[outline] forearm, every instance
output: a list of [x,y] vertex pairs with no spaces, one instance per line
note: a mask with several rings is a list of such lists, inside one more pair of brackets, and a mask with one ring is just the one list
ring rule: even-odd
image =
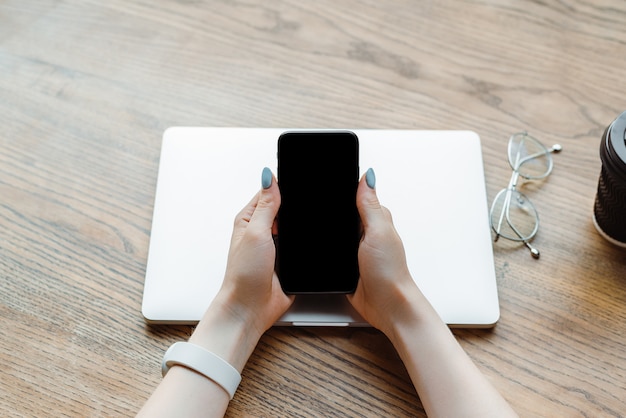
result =
[[395,321],[392,329],[388,334],[402,359],[414,384],[426,411],[430,417],[448,416],[504,417],[517,415],[467,355],[448,328],[418,290],[408,305],[409,312],[404,314],[402,320]]
[[[224,389],[212,380],[196,372],[181,366],[174,366],[169,371],[151,397],[137,416],[156,417],[203,416],[220,417],[224,415],[229,403],[229,395]],[[219,305],[219,301],[215,301],[201,320],[189,341],[215,354],[231,365],[241,373],[249,357],[253,352],[260,337],[259,333],[252,328],[248,326],[246,322],[229,314]]]

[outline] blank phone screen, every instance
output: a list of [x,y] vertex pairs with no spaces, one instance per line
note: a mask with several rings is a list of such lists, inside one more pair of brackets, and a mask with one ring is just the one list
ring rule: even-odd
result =
[[276,270],[283,290],[287,293],[352,293],[356,288],[359,274],[357,254],[360,237],[360,222],[356,204],[356,192],[359,174],[358,157],[358,139],[354,133],[346,131],[328,132],[288,132],[281,135],[278,141],[278,182],[281,194],[281,203],[277,220],[278,224]]

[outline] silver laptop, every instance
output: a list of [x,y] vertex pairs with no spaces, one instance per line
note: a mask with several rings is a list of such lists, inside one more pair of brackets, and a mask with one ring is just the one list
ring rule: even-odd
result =
[[[395,225],[404,242],[409,268],[417,284],[445,322],[452,327],[493,327],[500,316],[480,141],[477,133],[466,131],[373,130],[353,129],[359,139],[361,172],[373,166],[377,177],[377,191],[380,201],[392,211]],[[293,129],[174,127],[164,131],[142,305],[142,315],[150,323],[194,324],[199,320],[221,286],[224,273],[234,217],[260,188],[260,178],[263,167],[270,167],[276,173],[277,139],[282,132]],[[293,305],[276,324],[295,326],[368,326],[342,295],[297,296]]]

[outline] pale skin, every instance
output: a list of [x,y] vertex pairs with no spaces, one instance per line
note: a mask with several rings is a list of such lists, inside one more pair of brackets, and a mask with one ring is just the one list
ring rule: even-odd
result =
[[[357,205],[363,226],[363,235],[359,249],[359,267],[361,274],[356,292],[347,297],[356,310],[372,325],[388,337],[400,355],[429,417],[513,417],[518,416],[501,395],[471,360],[416,285],[408,269],[403,244],[393,225],[390,212],[379,203],[375,188],[368,186],[364,176],[358,184]],[[275,219],[280,203],[280,192],[274,176],[268,188],[261,189],[241,212],[236,216],[223,286],[191,336],[190,341],[216,354],[241,372],[264,332],[289,308],[294,298],[283,293],[274,270],[275,249],[271,233],[275,232]],[[182,366],[173,366],[137,416],[162,417],[186,416],[222,417],[228,408],[229,394],[212,380]]]

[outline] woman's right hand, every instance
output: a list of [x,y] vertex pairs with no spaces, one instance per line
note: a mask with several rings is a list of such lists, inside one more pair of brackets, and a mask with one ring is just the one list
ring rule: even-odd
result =
[[513,417],[517,415],[466,354],[446,325],[416,285],[408,269],[403,244],[393,224],[390,212],[379,203],[376,193],[374,172],[370,169],[361,180],[357,192],[357,205],[363,226],[363,234],[358,253],[360,279],[355,293],[347,297],[356,310],[373,326],[384,332],[394,345],[406,367],[428,415],[439,416]]
[[356,292],[347,298],[354,307],[370,324],[391,337],[393,327],[404,319],[411,320],[411,303],[428,303],[417,287],[408,269],[404,247],[394,226],[390,211],[381,205],[376,194],[374,171],[370,169],[360,180],[357,192],[357,204],[363,228],[363,234],[358,253],[360,277]]

